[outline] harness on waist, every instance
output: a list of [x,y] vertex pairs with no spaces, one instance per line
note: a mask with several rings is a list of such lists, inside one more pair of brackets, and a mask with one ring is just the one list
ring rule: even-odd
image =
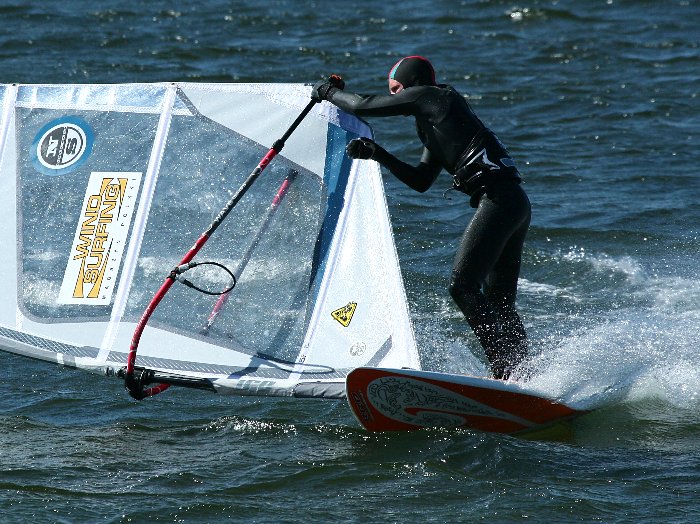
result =
[[491,184],[500,180],[509,180],[520,183],[522,178],[506,148],[494,133],[489,128],[482,128],[475,136],[457,163],[458,167],[453,176],[454,188],[471,196]]

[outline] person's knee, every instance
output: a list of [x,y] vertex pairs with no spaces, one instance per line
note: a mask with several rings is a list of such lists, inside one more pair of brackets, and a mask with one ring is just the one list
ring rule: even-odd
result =
[[472,280],[460,278],[453,275],[448,286],[448,291],[453,299],[463,310],[466,309],[468,310],[476,307],[479,302],[479,298],[482,296],[481,287],[479,283]]

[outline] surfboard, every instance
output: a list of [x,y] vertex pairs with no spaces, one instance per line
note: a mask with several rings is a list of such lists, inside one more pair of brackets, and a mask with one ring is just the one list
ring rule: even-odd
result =
[[376,368],[360,367],[349,373],[346,379],[346,395],[353,413],[361,425],[369,431],[408,431],[431,427],[465,427],[480,431],[513,434],[540,429],[585,413],[556,400],[544,397],[517,383],[471,376],[407,369]]

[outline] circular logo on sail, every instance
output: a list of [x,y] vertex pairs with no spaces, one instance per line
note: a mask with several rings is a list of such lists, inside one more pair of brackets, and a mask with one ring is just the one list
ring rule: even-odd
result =
[[360,356],[365,353],[366,349],[366,344],[363,342],[356,342],[350,349],[350,354],[355,357]]
[[75,117],[64,117],[49,123],[41,129],[35,138],[33,147],[34,165],[42,173],[52,176],[68,173],[74,170],[87,159],[92,149],[93,135],[90,126],[82,119]]

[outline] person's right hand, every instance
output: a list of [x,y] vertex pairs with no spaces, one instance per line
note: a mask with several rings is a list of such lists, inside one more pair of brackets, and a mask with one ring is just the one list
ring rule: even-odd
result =
[[349,157],[355,159],[372,159],[376,151],[377,145],[373,140],[365,137],[351,140],[346,147],[346,152]]
[[332,88],[343,90],[345,86],[345,83],[339,75],[330,75],[328,79],[320,80],[313,86],[311,94],[311,99],[319,102],[327,99],[329,93]]

